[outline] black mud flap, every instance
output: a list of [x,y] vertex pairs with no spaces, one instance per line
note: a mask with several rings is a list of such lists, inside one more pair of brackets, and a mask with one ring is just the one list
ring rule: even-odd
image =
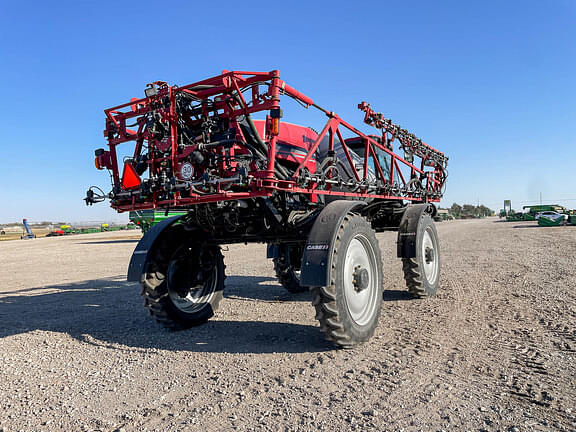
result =
[[267,259],[272,259],[279,258],[280,256],[280,245],[276,244],[268,244],[267,247]]
[[337,200],[329,203],[318,216],[311,230],[303,253],[301,271],[301,286],[327,286],[329,283],[329,273],[332,258],[335,239],[338,229],[344,218],[351,211],[362,207],[367,204],[361,201]]
[[432,204],[416,204],[407,206],[402,218],[398,229],[397,248],[397,256],[400,258],[412,258],[416,257],[416,249],[418,225],[423,215],[427,212],[432,218],[436,213],[436,207]]
[[127,280],[130,282],[141,282],[141,276],[145,268],[145,265],[148,260],[148,255],[152,247],[160,235],[168,228],[184,216],[173,216],[153,226],[142,238],[137,245],[132,255],[128,270]]

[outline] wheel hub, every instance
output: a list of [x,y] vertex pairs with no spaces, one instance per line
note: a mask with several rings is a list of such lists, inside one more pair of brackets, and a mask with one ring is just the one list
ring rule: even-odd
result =
[[423,263],[424,276],[430,284],[435,284],[437,281],[439,273],[439,263],[437,255],[438,254],[437,250],[438,246],[435,240],[435,237],[430,226],[424,232],[422,238],[421,256]]
[[176,261],[171,264],[168,278],[170,287],[172,291],[182,298],[186,298],[190,293],[203,287],[205,281],[210,275],[210,269],[205,270],[198,267],[198,265],[191,260],[186,259],[181,261]]
[[192,254],[192,249],[188,248],[187,253],[181,253],[173,257],[169,264],[167,277],[168,281],[168,293],[173,304],[182,311],[189,313],[199,310],[207,304],[214,294],[218,281],[218,271],[215,260],[215,256],[210,251],[202,250]]
[[377,300],[379,289],[380,279],[377,273],[374,250],[369,240],[363,234],[357,234],[350,242],[345,253],[345,259],[343,265],[343,276],[344,294],[346,305],[352,319],[356,324],[361,326],[366,325],[370,322],[374,315],[375,311],[379,304]]
[[352,282],[356,291],[359,292],[367,288],[369,284],[369,275],[368,270],[360,266],[356,266],[355,270],[353,274],[353,278]]
[[427,247],[426,246],[425,253],[425,259],[427,264],[428,264],[435,260],[434,259],[435,253],[433,248]]

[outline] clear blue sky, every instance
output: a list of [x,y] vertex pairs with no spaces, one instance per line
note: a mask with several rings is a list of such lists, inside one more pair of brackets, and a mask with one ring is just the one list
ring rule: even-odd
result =
[[[142,95],[145,84],[158,79],[182,85],[217,74],[223,69],[264,70],[280,69],[283,79],[354,124],[361,125],[362,117],[356,103],[364,100],[450,157],[448,186],[443,205],[481,202],[497,210],[508,197],[516,209],[527,201],[552,200],[576,208],[576,2],[569,0],[531,1],[409,1],[403,2],[341,1],[240,2],[217,1],[109,2],[5,2],[0,13],[0,222],[28,219],[77,221],[124,220],[104,204],[86,208],[82,200],[88,186],[99,185],[109,189],[108,174],[93,168],[93,149],[105,146],[103,109]],[[317,127],[316,118],[301,110],[292,114],[290,120]]]

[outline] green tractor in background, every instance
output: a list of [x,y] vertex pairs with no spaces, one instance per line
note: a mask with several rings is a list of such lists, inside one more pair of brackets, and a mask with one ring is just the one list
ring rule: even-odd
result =
[[[516,212],[510,209],[506,216],[506,221],[511,222],[528,221],[532,221],[539,220],[539,215],[543,213],[551,213],[566,214],[567,210],[565,207],[556,204],[554,205],[537,205],[523,206],[523,212]],[[539,225],[546,226],[553,226],[551,225],[543,225],[548,223],[548,221],[544,221]],[[550,222],[554,225],[556,225],[556,219]]]
[[567,209],[565,207],[558,205],[532,205],[530,206],[523,206],[523,210],[524,220],[530,221],[537,220],[537,215],[542,212],[549,212],[566,213]]
[[150,228],[168,218],[175,216],[182,216],[188,213],[185,211],[170,211],[166,212],[165,210],[134,210],[129,212],[129,217],[130,221],[136,225],[141,228],[143,234],[145,234]]
[[521,212],[515,212],[513,209],[506,217],[506,221],[509,222],[514,222],[523,221],[524,219],[524,214]]

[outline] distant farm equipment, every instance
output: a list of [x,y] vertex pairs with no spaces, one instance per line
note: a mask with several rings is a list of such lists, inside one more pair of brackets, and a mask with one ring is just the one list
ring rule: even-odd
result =
[[551,205],[540,205],[524,206],[523,208],[524,220],[536,220],[539,213],[544,212],[550,212],[565,213],[568,211],[565,207],[555,204]]
[[[512,209],[506,216],[506,221],[510,222],[531,221],[538,221],[538,226],[557,226],[571,224],[570,211],[564,207],[557,204],[539,205],[523,206],[523,212],[516,212]],[[541,221],[540,219],[541,215],[545,217]]]
[[129,212],[129,218],[131,222],[141,229],[144,234],[151,228],[155,225],[165,220],[176,216],[180,217],[187,214],[187,210],[179,211],[173,211],[155,210],[150,209],[146,210],[134,210]]
[[524,219],[524,214],[521,212],[513,212],[507,215],[506,216],[506,221],[509,222],[514,222],[523,221]]
[[506,200],[504,204],[509,206],[505,209],[500,211],[500,217],[505,216],[507,222],[537,221],[538,226],[550,227],[555,226],[576,225],[576,210],[568,210],[567,208],[557,204],[549,204],[529,205],[523,206],[523,212],[517,212],[511,209],[510,201]]
[[23,221],[23,225],[25,232],[23,230],[23,233],[21,237],[21,239],[32,239],[36,238],[36,236],[32,231],[28,223],[26,218],[24,218]]
[[450,220],[454,220],[455,218],[454,216],[450,214],[448,209],[438,209],[437,213],[434,217],[434,221],[437,222],[447,221]]
[[85,227],[77,228],[70,225],[62,225],[57,229],[53,230],[45,236],[48,237],[54,237],[70,235],[81,234],[87,234],[114,231],[137,229],[137,226],[131,223],[126,225],[111,225],[104,223],[99,226],[95,227]]
[[556,226],[567,225],[569,222],[569,215],[561,213],[554,211],[545,211],[537,214],[536,217],[539,226]]

